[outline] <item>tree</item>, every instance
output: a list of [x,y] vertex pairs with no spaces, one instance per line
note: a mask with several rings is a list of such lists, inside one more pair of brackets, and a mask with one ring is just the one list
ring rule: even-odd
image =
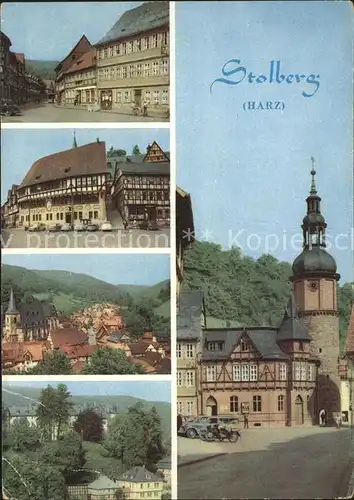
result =
[[34,426],[30,425],[25,417],[14,420],[14,424],[11,424],[10,431],[10,447],[15,451],[23,453],[27,451],[34,451],[39,448],[40,444],[41,434],[39,429]]
[[132,154],[133,155],[139,155],[141,154],[140,149],[138,145],[136,145],[133,147]]
[[30,369],[27,373],[38,375],[67,375],[72,374],[72,367],[69,358],[60,349],[55,349],[54,351],[48,352],[44,355],[44,360],[39,362],[36,366]]
[[31,499],[40,500],[60,500],[67,499],[66,486],[64,477],[58,469],[42,462],[35,462],[24,455],[9,453],[3,456],[2,466],[3,484],[7,491],[11,494],[11,498],[15,498],[18,500],[27,500]]
[[56,441],[44,443],[40,456],[40,461],[55,467],[66,477],[70,476],[71,474],[79,469],[82,469],[85,464],[85,454],[82,445],[82,441],[79,435],[75,432],[70,432]]
[[93,409],[89,408],[80,412],[73,426],[75,431],[81,436],[84,441],[97,442],[101,442],[103,439],[104,428],[103,427],[103,419],[101,415]]
[[67,387],[63,384],[59,384],[56,389],[49,385],[47,388],[42,390],[39,401],[40,401],[36,411],[38,426],[41,430],[45,438],[50,441],[53,439],[59,439],[61,436],[65,426],[68,422],[71,410],[73,406],[71,399],[71,394],[67,391]]
[[104,445],[110,455],[121,460],[127,468],[138,465],[144,465],[148,468],[154,468],[154,464],[164,456],[164,452],[162,444],[162,435],[160,418],[155,408],[146,411],[141,403],[138,403],[129,409],[126,416],[110,423]]
[[141,366],[132,364],[123,350],[119,349],[113,349],[106,346],[95,351],[88,362],[85,365],[82,371],[83,374],[107,375],[122,374],[130,374],[145,373]]
[[115,492],[115,500],[126,500],[128,499],[128,495],[124,488],[119,487]]

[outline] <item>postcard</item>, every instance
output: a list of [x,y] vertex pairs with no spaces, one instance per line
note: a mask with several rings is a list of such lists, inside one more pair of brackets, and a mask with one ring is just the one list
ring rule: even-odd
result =
[[177,362],[178,498],[337,498],[353,494],[352,440],[354,384],[353,347],[354,324],[353,257],[353,164],[352,5],[345,2],[177,2],[175,15],[176,49],[176,150],[177,172],[176,225],[178,295],[177,300]]
[[19,3],[3,2],[1,13],[1,44],[3,52],[1,115],[4,123],[65,122],[168,122],[170,114],[170,84],[169,1],[153,2],[49,2]]

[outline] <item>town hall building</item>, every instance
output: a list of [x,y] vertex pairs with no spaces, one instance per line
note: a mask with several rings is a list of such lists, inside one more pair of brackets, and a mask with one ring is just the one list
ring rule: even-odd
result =
[[234,415],[242,418],[242,414],[248,414],[249,427],[287,426],[319,423],[319,412],[324,409],[327,415],[327,422],[331,424],[336,413],[341,411],[340,394],[340,381],[338,369],[339,351],[339,314],[337,300],[337,283],[340,278],[334,258],[326,251],[325,234],[327,225],[321,211],[321,199],[318,195],[315,182],[316,171],[311,169],[312,180],[310,193],[306,200],[307,212],[302,222],[303,240],[303,250],[292,264],[292,291],[279,328],[261,326],[223,329],[208,329],[205,319],[205,311],[202,292],[198,290],[185,290],[180,292],[177,323],[177,410],[181,416],[214,415]]

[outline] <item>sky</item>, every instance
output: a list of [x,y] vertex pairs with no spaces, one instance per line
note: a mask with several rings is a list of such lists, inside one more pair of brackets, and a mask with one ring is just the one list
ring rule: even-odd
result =
[[82,380],[78,382],[65,380],[65,382],[55,381],[27,382],[23,381],[15,382],[3,382],[3,388],[15,392],[20,392],[21,387],[30,388],[45,388],[49,385],[56,386],[60,383],[65,383],[69,392],[73,395],[90,395],[88,396],[103,395],[111,396],[118,395],[126,395],[152,401],[171,402],[171,384],[167,381],[159,381],[153,382],[147,381],[103,381],[101,380],[96,382],[91,380],[84,381]]
[[2,255],[2,264],[24,267],[28,269],[45,270],[63,270],[76,273],[87,274],[111,284],[153,285],[170,278],[170,264],[169,255],[165,254],[110,254],[100,255],[100,262],[105,264],[97,266],[97,255],[87,254],[72,255],[64,254],[28,255],[24,254],[22,255]]
[[62,61],[84,34],[92,44],[98,42],[110,29],[116,23],[123,13],[142,4],[142,2],[34,2],[14,3],[4,2],[1,9],[2,29],[12,42],[11,51],[24,53],[27,59]]
[[[74,129],[50,129],[46,130],[38,129],[4,129],[1,134],[1,157],[2,161],[1,178],[1,204],[7,200],[7,192],[13,184],[20,184],[33,163],[44,156],[72,148],[74,133]],[[106,143],[107,151],[112,146],[116,149],[124,149],[131,155],[134,146],[138,145],[143,154],[146,150],[147,146],[155,140],[164,150],[169,151],[169,129],[84,129],[80,128],[75,131],[78,146],[93,142],[98,138]]]
[[[301,224],[306,211],[305,201],[310,189],[311,156],[315,158],[317,188],[322,200],[322,212],[328,224],[327,233],[336,243],[326,248],[335,258],[344,281],[353,281],[353,247],[352,74],[352,8],[349,2],[186,2],[176,3],[176,97],[177,183],[192,196],[197,239],[217,242],[224,247],[239,246],[244,254],[256,257],[268,252],[281,260],[292,262],[302,249]],[[226,71],[241,66],[253,74],[269,76],[266,83],[248,83],[247,78],[236,86],[215,82],[210,93],[211,83],[222,76],[222,66],[233,58],[241,62],[227,65]],[[312,94],[316,86],[305,82],[288,84],[269,83],[270,61],[280,61],[280,74],[319,74],[319,88],[312,97],[304,97],[302,93]],[[284,102],[284,110],[243,110],[243,104],[249,102]],[[239,73],[228,77],[234,80],[241,77]],[[290,238],[299,234],[295,241]]]

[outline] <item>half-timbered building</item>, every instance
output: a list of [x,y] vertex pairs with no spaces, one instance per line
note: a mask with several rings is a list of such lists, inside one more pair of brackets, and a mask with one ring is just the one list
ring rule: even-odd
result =
[[163,225],[169,225],[170,221],[170,163],[169,154],[164,152],[155,141],[152,145],[148,146],[146,155],[137,155],[126,157],[125,161],[118,164],[111,190],[112,204],[119,212],[123,220],[130,222],[134,221],[141,222],[155,221]]

